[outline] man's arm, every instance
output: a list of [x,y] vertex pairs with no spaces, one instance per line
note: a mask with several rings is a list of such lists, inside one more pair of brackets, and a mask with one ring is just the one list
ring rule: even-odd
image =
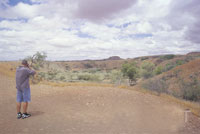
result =
[[36,73],[36,71],[32,70],[29,66],[28,64],[27,68],[28,66],[28,74],[31,75],[35,75]]

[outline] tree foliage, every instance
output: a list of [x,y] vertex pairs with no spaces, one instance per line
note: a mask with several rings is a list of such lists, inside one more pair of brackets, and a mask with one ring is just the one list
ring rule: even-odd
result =
[[137,76],[138,78],[138,73],[136,64],[134,62],[132,63],[126,63],[122,65],[122,70],[121,70],[123,74],[123,76],[128,77],[130,81],[136,81]]
[[44,52],[36,52],[33,56],[29,56],[26,58],[31,64],[29,65],[35,69],[35,70],[39,70],[40,68],[44,66],[44,63],[47,57],[46,53]]
[[157,66],[154,71],[154,74],[157,75],[161,74],[164,70],[165,69],[161,66]]
[[153,76],[153,73],[155,66],[153,63],[149,62],[144,62],[141,66],[141,76],[145,78],[145,79],[149,78]]

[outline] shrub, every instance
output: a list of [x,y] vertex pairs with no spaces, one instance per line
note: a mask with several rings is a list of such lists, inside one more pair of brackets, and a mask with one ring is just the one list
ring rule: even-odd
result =
[[40,80],[45,79],[45,73],[44,72],[40,72],[36,75],[38,75],[38,77]]
[[166,64],[166,66],[164,68],[164,70],[165,72],[170,70],[174,68],[175,66],[176,68],[176,64],[172,63],[170,63]]
[[95,68],[90,68],[92,69],[88,69],[89,74],[90,73],[94,73],[93,74],[101,71],[101,69]]
[[32,66],[34,70],[39,70],[40,69],[40,65],[36,63],[33,65]]
[[157,66],[154,71],[154,74],[157,75],[161,74],[164,70],[165,69],[161,66]]
[[176,56],[172,54],[168,55],[166,55],[159,57],[164,60],[169,60],[174,58]]
[[183,99],[194,101],[200,101],[200,82],[195,78],[191,81],[193,82],[186,82],[182,81],[181,84],[181,95]]
[[93,68],[97,66],[95,62],[96,61],[90,61],[86,63],[83,63],[83,64],[86,69]]
[[149,90],[154,91],[160,94],[161,93],[167,93],[168,91],[167,92],[168,86],[164,80],[160,79],[155,79],[153,80],[149,80],[145,83],[143,85],[144,88]]
[[181,60],[176,60],[176,65],[178,65],[176,66],[181,65],[185,63],[185,61]]
[[99,81],[100,79],[99,80],[99,75],[91,74],[81,74],[79,75],[78,76],[78,80],[91,81]]
[[126,63],[122,65],[122,69],[121,70],[123,74],[123,76],[128,77],[130,81],[136,81],[137,76],[138,78],[138,73],[137,68],[135,63],[134,62],[132,63]]
[[56,78],[56,76],[58,73],[58,71],[54,69],[55,70],[51,70],[47,72],[48,78],[48,80],[52,80]]
[[170,70],[176,67],[177,66],[181,65],[185,63],[185,61],[181,60],[175,60],[177,61],[173,62],[166,64],[166,65],[163,70],[164,72],[165,70],[165,72]]
[[93,67],[90,63],[86,63],[84,64],[83,64],[86,69],[90,68],[94,68]]
[[145,78],[145,79],[149,78],[153,76],[153,73],[155,66],[153,63],[149,62],[144,62],[141,66],[141,76]]
[[44,52],[39,52],[35,53],[33,56],[29,56],[25,59],[27,60],[32,63],[29,65],[32,66],[35,70],[39,70],[42,66],[43,67],[44,64],[47,57],[46,53]]
[[66,78],[64,76],[60,76],[59,80],[64,81]]
[[149,57],[142,57],[141,59],[142,61],[145,60],[149,59]]
[[111,73],[110,78],[112,83],[121,82],[122,78],[123,80],[123,75],[121,71],[119,70],[115,70],[111,71]]
[[71,69],[69,65],[67,64],[66,63],[65,68],[67,71]]

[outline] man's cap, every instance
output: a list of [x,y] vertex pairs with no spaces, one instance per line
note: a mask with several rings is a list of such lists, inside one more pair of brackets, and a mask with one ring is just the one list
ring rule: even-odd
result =
[[26,60],[22,60],[22,64],[24,65],[28,65],[28,61]]

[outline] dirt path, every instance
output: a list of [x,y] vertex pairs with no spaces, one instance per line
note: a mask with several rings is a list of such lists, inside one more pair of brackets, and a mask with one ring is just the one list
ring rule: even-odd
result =
[[183,120],[183,109],[176,105],[163,100],[158,97],[133,91],[109,87],[76,87],[72,86],[66,87],[52,87],[45,85],[32,85],[32,101],[29,108],[29,112],[33,115],[30,118],[17,120],[16,118],[15,103],[15,93],[16,93],[14,81],[1,76],[0,81],[0,134],[53,134],[120,134],[179,134],[184,125]]

